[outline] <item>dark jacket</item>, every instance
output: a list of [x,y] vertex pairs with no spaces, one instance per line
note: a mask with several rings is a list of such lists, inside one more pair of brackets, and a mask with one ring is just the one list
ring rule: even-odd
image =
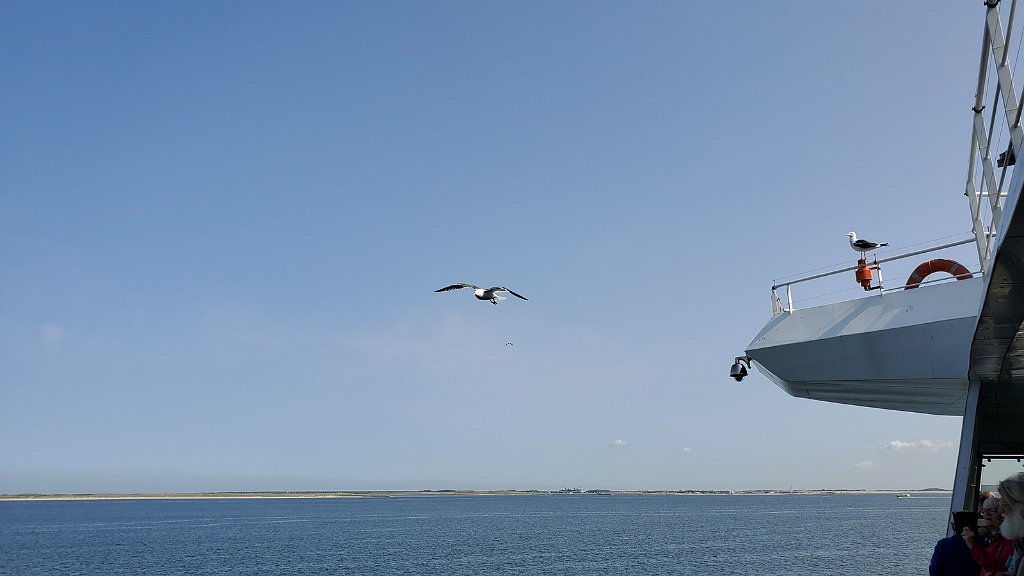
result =
[[973,558],[970,549],[960,534],[955,535],[939,540],[936,546],[929,567],[929,576],[978,576],[980,572],[980,566]]

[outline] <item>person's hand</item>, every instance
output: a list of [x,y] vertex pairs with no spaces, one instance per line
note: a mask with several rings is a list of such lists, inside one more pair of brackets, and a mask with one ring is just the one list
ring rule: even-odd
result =
[[964,540],[969,547],[973,547],[975,543],[975,532],[969,527],[965,527],[962,531],[961,535]]

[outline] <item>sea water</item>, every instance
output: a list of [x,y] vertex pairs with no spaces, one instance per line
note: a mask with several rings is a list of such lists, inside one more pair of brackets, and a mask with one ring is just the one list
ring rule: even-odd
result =
[[898,499],[892,494],[836,495],[731,495],[699,496],[619,495],[422,496],[345,499],[214,499],[42,501],[0,501],[0,575],[272,574],[277,575],[335,574],[358,575],[428,574],[433,575],[505,574],[614,575],[870,575],[925,574],[935,542],[945,535],[950,499],[948,495]]

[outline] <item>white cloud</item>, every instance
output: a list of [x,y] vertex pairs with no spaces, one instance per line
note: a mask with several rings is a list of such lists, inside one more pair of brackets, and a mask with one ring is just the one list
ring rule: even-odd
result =
[[692,448],[688,447],[684,447],[686,448],[682,448],[681,450],[684,454],[688,454],[692,453]]
[[44,324],[39,326],[38,331],[43,340],[49,343],[55,343],[63,339],[65,332],[65,328],[59,325],[53,324]]
[[624,440],[618,439],[615,440],[611,442],[611,446],[616,447],[624,447],[628,446],[628,442]]
[[875,467],[874,463],[870,461],[864,461],[860,462],[853,463],[853,468],[859,472],[870,472],[874,471]]
[[940,451],[953,448],[954,445],[952,441],[927,440],[913,441],[891,440],[885,447],[885,449],[900,452],[925,452],[936,453]]

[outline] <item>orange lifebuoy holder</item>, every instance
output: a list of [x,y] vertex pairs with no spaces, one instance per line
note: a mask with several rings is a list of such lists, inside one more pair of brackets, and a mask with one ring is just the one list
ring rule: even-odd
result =
[[945,272],[951,274],[958,280],[970,279],[974,275],[960,264],[952,260],[944,259],[935,259],[923,263],[914,270],[908,279],[904,289],[910,289],[917,288],[924,278],[933,273],[940,272]]

